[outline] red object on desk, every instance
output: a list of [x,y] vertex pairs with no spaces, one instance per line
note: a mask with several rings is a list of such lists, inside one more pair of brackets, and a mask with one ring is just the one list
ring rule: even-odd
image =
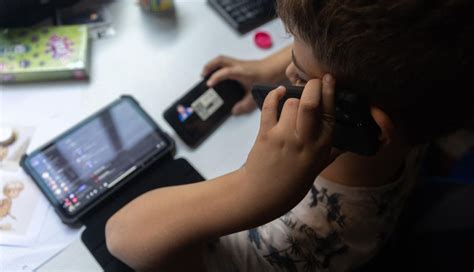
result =
[[265,49],[271,48],[273,44],[272,39],[269,33],[261,31],[255,33],[254,40],[255,44],[260,48]]

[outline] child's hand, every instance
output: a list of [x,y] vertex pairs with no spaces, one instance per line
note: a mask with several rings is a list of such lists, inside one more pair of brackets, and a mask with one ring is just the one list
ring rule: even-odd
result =
[[259,82],[272,82],[272,77],[265,65],[264,60],[260,61],[244,61],[224,56],[220,56],[210,61],[203,69],[202,74],[204,77],[216,70],[209,79],[207,83],[210,87],[215,86],[218,82],[229,79],[236,80],[242,84],[246,91],[245,97],[234,106],[232,110],[233,114],[237,115],[250,112],[256,108],[256,104],[253,99],[250,92],[253,84]]
[[335,83],[333,78],[329,75],[325,75],[322,81],[318,79],[309,80],[300,99],[290,99],[286,101],[279,120],[277,120],[277,106],[285,91],[284,87],[280,87],[272,91],[267,97],[263,106],[259,133],[245,165],[241,169],[243,178],[249,180],[251,189],[261,192],[260,203],[279,216],[294,207],[306,194],[315,180],[316,176],[337,157],[331,154],[331,147],[334,124],[334,91]]

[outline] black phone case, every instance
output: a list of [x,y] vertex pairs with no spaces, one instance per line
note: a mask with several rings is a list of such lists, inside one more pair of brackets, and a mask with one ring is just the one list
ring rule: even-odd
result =
[[105,226],[108,219],[121,208],[137,197],[149,191],[166,186],[180,185],[203,181],[204,179],[186,160],[182,159],[173,160],[171,157],[168,159],[157,163],[151,166],[145,171],[135,178],[134,183],[121,188],[116,194],[114,198],[109,198],[98,208],[84,216],[83,221],[87,228],[82,234],[81,239],[97,261],[105,271],[134,271],[122,262],[111,255],[107,248],[105,238]]
[[192,148],[196,148],[210,136],[231,114],[232,107],[245,96],[245,91],[238,81],[228,80],[219,83],[213,88],[219,93],[224,91],[228,91],[227,95],[229,95],[232,101],[224,101],[224,103],[231,103],[226,105],[226,108],[221,108],[206,121],[200,121],[205,128],[205,131],[198,135],[192,128],[186,128],[185,124],[177,122],[176,107],[180,104],[184,104],[182,101],[189,96],[193,96],[197,93],[199,93],[204,89],[208,89],[206,82],[208,77],[195,86],[187,93],[176,101],[164,112],[163,117],[174,130],[185,144]]
[[[335,117],[336,121],[334,131],[333,146],[341,150],[355,153],[361,155],[370,156],[376,153],[380,144],[378,138],[380,130],[370,114],[370,107],[368,101],[362,97],[346,91],[336,91],[336,110]],[[252,90],[252,94],[260,110],[268,93],[278,87],[277,85],[255,85]],[[286,86],[286,92],[284,96],[280,101],[278,108],[278,118],[286,100],[290,98],[300,98],[305,87],[297,86]]]

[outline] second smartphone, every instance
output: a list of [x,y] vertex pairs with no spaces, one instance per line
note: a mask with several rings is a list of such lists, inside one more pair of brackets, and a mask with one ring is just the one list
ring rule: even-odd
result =
[[230,116],[233,106],[245,96],[245,90],[239,82],[231,80],[226,80],[219,83],[214,87],[208,87],[206,83],[208,78],[205,78],[187,93],[172,104],[164,113],[164,118],[173,128],[181,139],[190,147],[195,148],[208,137]]

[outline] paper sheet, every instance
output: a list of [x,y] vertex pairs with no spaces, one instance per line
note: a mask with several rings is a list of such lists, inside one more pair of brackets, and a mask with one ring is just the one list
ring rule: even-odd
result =
[[0,146],[0,169],[10,171],[16,171],[20,168],[19,163],[21,158],[25,153],[27,149],[31,139],[34,132],[34,128],[30,127],[19,126],[6,124],[0,124],[0,126],[4,126],[9,127],[13,130],[15,135],[15,139],[13,143],[7,146]]
[[76,229],[68,227],[62,223],[52,207],[47,212],[46,219],[39,238],[34,246],[26,247],[22,247],[0,246],[0,271],[6,271],[10,272],[19,271],[32,271],[40,266],[60,252],[76,239],[78,239],[82,229]]
[[19,165],[19,160],[26,151],[34,131],[32,127],[9,125],[15,132],[15,141],[2,149],[0,163],[0,271],[32,271],[53,257],[79,237],[81,230],[72,228],[63,224],[45,197],[29,177],[23,171]]
[[4,193],[0,197],[0,245],[25,246],[35,245],[47,212],[49,208],[49,204],[32,180],[21,170],[15,172],[11,172],[0,170],[0,190]]

